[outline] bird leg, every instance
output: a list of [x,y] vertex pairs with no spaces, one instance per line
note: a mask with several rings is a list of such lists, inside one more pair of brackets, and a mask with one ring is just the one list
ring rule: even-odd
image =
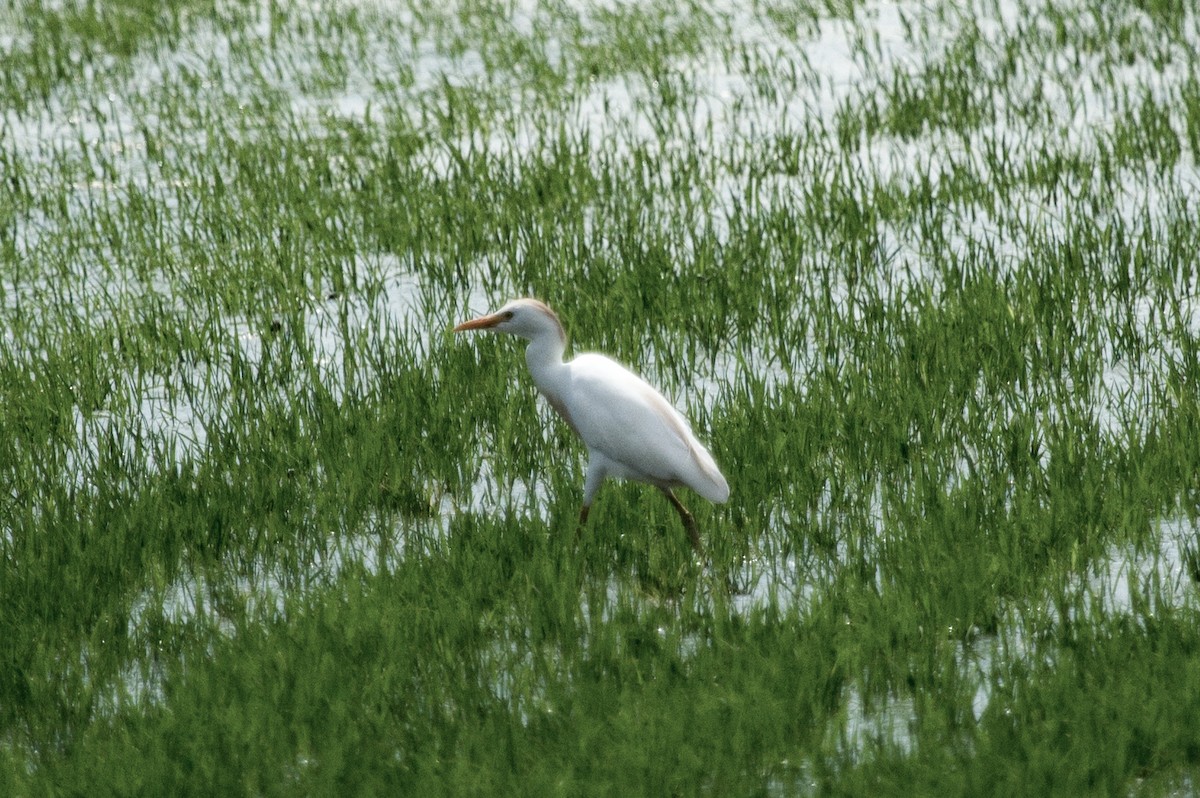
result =
[[682,503],[677,498],[669,488],[661,489],[679,514],[689,537],[691,543],[697,554],[703,557],[705,553],[700,538],[697,525],[692,515]]
[[590,510],[590,505],[582,505],[576,530],[576,537],[575,535],[576,545],[579,541],[583,530],[586,524]]

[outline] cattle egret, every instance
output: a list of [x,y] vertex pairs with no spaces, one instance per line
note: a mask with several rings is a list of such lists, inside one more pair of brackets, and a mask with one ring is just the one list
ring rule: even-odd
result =
[[579,521],[583,528],[597,492],[606,477],[629,479],[659,487],[679,514],[696,552],[704,552],[694,518],[673,492],[674,487],[685,486],[713,502],[724,503],[729,497],[729,486],[707,449],[695,437],[686,419],[651,385],[622,365],[602,354],[586,353],[564,362],[567,339],[562,325],[553,310],[537,299],[524,298],[511,301],[495,312],[457,325],[453,331],[490,330],[519,336],[527,340],[526,361],[537,388],[553,408],[582,439],[590,451]]

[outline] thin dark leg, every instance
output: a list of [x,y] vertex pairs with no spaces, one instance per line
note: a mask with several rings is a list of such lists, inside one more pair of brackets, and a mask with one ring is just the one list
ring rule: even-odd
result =
[[583,505],[580,512],[575,539],[577,545],[579,541],[583,530],[586,524],[590,510],[590,505]]
[[663,492],[675,508],[679,514],[689,537],[691,544],[698,555],[705,556],[704,548],[701,542],[697,525],[692,515],[687,509],[677,498],[670,489],[663,489]]

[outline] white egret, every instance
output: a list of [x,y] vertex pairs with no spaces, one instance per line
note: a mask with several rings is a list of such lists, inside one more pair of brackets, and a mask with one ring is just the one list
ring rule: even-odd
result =
[[622,365],[603,355],[587,352],[565,362],[563,358],[567,341],[563,326],[552,309],[538,299],[524,298],[511,301],[495,312],[457,325],[453,331],[490,330],[527,338],[526,361],[537,388],[553,408],[582,439],[590,451],[579,523],[585,525],[593,501],[605,477],[629,479],[650,484],[660,489],[679,513],[695,551],[703,552],[695,520],[673,492],[674,487],[685,486],[713,502],[722,503],[728,499],[730,487],[708,451],[696,438],[685,418],[652,386]]

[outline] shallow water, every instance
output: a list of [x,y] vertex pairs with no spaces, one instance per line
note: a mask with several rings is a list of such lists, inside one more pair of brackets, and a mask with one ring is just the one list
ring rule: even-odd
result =
[[[836,117],[897,78],[935,62],[969,23],[980,28],[986,69],[997,69],[1003,47],[1032,17],[1010,4],[981,2],[957,19],[936,19],[917,3],[867,2],[849,20],[823,20],[791,42],[738,3],[726,8],[736,40],[727,50],[672,61],[672,75],[696,95],[662,117],[655,107],[660,86],[643,74],[599,78],[562,106],[542,104],[514,85],[509,110],[489,134],[473,130],[450,142],[464,152],[474,147],[514,161],[538,152],[556,123],[589,142],[594,160],[621,158],[641,146],[661,156],[656,185],[670,185],[671,156],[698,138],[705,152],[724,154],[701,167],[716,200],[705,210],[723,245],[740,202],[751,196],[761,211],[795,209],[813,201],[810,172],[756,174],[750,169],[772,138],[795,142],[805,159],[831,158]],[[343,85],[321,90],[320,37],[295,37],[272,50],[276,70],[250,70],[241,37],[270,35],[265,13],[252,31],[234,36],[202,27],[175,46],[136,57],[128,73],[111,79],[96,69],[85,87],[63,86],[47,108],[0,116],[5,148],[34,170],[87,160],[103,166],[65,189],[69,216],[84,217],[136,187],[160,207],[169,236],[185,223],[180,200],[190,189],[155,165],[137,131],[144,125],[169,128],[167,158],[188,158],[201,147],[203,123],[264,89],[287,96],[288,121],[315,138],[345,119],[365,125],[408,103],[430,102],[443,85],[462,87],[499,82],[476,51],[449,54],[432,38],[397,44],[390,30],[362,32],[362,57],[351,58]],[[870,183],[908,188],[963,168],[985,183],[1000,177],[984,154],[998,146],[1012,164],[1037,159],[1049,151],[1095,162],[1102,135],[1125,116],[1142,92],[1171,101],[1184,58],[1161,70],[1148,58],[1135,58],[1103,86],[1080,78],[1101,67],[1098,56],[1080,52],[1041,63],[1024,58],[993,112],[995,121],[963,132],[928,126],[914,136],[865,135],[843,168]],[[441,347],[469,345],[446,334],[447,327],[527,290],[509,281],[489,253],[468,265],[469,281],[456,296],[444,296],[409,262],[389,252],[356,254],[355,269],[374,292],[309,297],[299,334],[311,345],[314,374],[337,399],[364,386],[344,384],[346,350],[361,336],[394,340],[399,358],[430,359]],[[76,475],[107,440],[143,436],[180,463],[205,457],[208,425],[220,416],[230,377],[223,369],[182,364],[165,373],[138,374],[122,386],[129,412],[77,412],[73,423],[82,448],[67,461]],[[1098,315],[1128,313],[1132,331],[1150,344],[1131,357],[1112,339],[1101,340],[1102,368],[1092,385],[1075,385],[1104,435],[1116,440],[1138,425],[1169,365],[1185,355],[1166,333],[1179,318],[1192,336],[1200,336],[1200,294],[1194,278],[1174,291],[1185,300],[1165,315],[1159,293],[1136,286],[1129,304],[1086,309]],[[1188,566],[1200,536],[1195,523],[1180,516],[1157,521],[1145,545],[1112,545],[1104,561],[1083,565],[1074,585],[1097,614],[1135,614],[1161,607],[1196,607],[1197,588]],[[949,250],[961,256],[987,245],[997,275],[1016,274],[1034,247],[1067,234],[1058,202],[1084,189],[1072,174],[1055,193],[1022,185],[999,201],[948,208],[937,221]],[[728,387],[763,376],[767,392],[795,380],[813,360],[817,342],[782,353],[754,340],[754,330],[679,377],[669,360],[649,348],[635,366],[677,403],[719,415]],[[63,296],[75,297],[95,326],[153,296],[183,314],[191,313],[178,284],[156,275],[147,280],[116,251],[95,250],[72,262]],[[295,570],[261,562],[235,582],[250,607],[282,612],[285,595],[332,583],[350,565],[374,572],[404,554],[401,533],[394,551],[384,556],[367,536],[343,536]],[[844,540],[833,558],[820,559],[764,547],[751,552],[734,578],[744,589],[731,603],[743,615],[768,605],[806,607],[845,562]],[[1197,211],[1200,171],[1187,151],[1170,170],[1125,168],[1107,221],[1158,231],[1171,208]],[[485,455],[465,499],[451,500],[430,487],[439,515],[427,525],[443,532],[458,512],[501,513],[551,522],[546,485],[502,478]],[[859,752],[879,743],[909,751],[914,710],[910,696],[868,699],[852,684],[843,695],[842,745]],[[916,285],[940,293],[928,243],[912,221],[879,221],[878,236],[891,268],[868,272],[880,297],[897,297]],[[959,668],[977,687],[970,707],[977,722],[988,710],[997,660],[1031,655],[1023,618],[1013,615],[995,632],[962,645]],[[187,574],[136,599],[129,616],[131,633],[142,629],[148,606],[175,623],[205,612],[220,620],[219,598],[203,576]],[[242,314],[227,311],[211,323],[224,331],[215,363],[237,356],[258,367],[268,332]],[[53,221],[35,215],[17,222],[17,256],[34,261],[58,232]],[[7,310],[39,308],[51,285],[5,276],[0,283],[0,303]],[[187,119],[165,120],[156,109],[186,78],[203,86]],[[1049,94],[1054,115],[1031,125],[1018,104],[1036,90]],[[423,154],[430,172],[448,176],[456,164],[449,147],[431,144]],[[512,24],[525,32],[539,25],[535,6],[518,6]],[[838,309],[857,319],[845,284],[829,292]],[[682,199],[663,194],[657,221],[671,220]],[[269,136],[248,112],[236,136]],[[104,119],[90,114],[81,102],[91,91]],[[876,499],[877,534],[886,539],[881,503]],[[775,79],[790,69],[795,83]],[[181,394],[178,383],[203,389]],[[1173,125],[1187,127],[1176,110]]]

